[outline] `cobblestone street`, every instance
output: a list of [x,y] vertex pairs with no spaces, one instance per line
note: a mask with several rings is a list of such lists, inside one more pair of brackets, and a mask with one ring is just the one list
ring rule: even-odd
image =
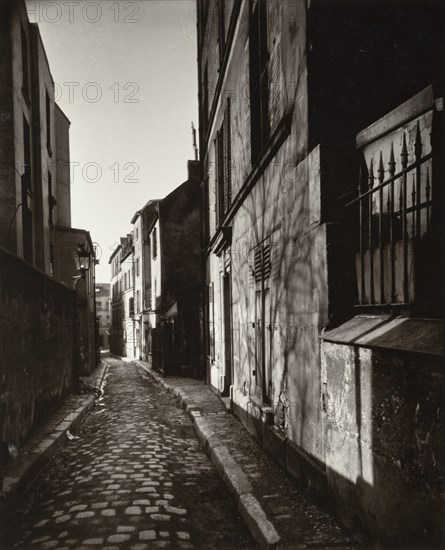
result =
[[2,548],[39,548],[72,549],[95,548],[143,550],[149,548],[256,548],[255,544],[236,510],[235,505],[209,459],[201,448],[189,418],[166,391],[152,383],[138,366],[107,357],[110,368],[105,384],[103,396],[76,432],[77,438],[68,441],[28,494],[24,496],[3,534]]

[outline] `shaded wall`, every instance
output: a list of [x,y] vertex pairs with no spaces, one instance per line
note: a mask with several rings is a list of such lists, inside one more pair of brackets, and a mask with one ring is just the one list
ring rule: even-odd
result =
[[[405,321],[413,326],[391,326],[391,321],[378,318],[373,328],[356,317],[339,330],[348,338],[342,338],[342,334],[327,333],[326,338],[339,341],[324,341],[321,348],[323,395],[324,458],[329,484],[340,500],[343,516],[352,524],[364,526],[383,541],[410,544],[439,544],[444,541],[442,486],[445,460],[444,427],[443,423],[444,391],[443,355],[439,355],[438,348],[442,346],[444,330],[437,321]],[[368,338],[372,331],[381,333],[378,338],[394,338],[400,349],[372,347],[354,342],[363,334]],[[420,333],[428,348],[419,353],[413,353],[409,346]]]
[[0,248],[0,302],[1,306],[0,355],[2,410],[1,426],[2,434],[2,441],[19,444],[24,440],[40,417],[68,391],[73,379],[73,326],[74,292]]
[[[96,319],[95,296],[95,263],[92,257],[89,269],[86,273],[85,279],[78,281],[76,287],[76,301],[78,313],[77,323],[80,327],[80,339],[78,348],[79,374],[84,375],[90,374],[96,365],[96,346],[95,327]],[[80,229],[61,227],[56,226],[55,231],[56,240],[55,249],[54,276],[70,289],[74,288],[74,277],[79,275],[76,269],[73,254],[76,250],[78,244],[84,244],[85,248],[90,254],[94,254],[90,236],[87,231]]]

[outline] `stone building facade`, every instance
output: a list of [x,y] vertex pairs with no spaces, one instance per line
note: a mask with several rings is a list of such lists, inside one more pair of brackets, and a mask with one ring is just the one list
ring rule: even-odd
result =
[[96,314],[98,320],[99,340],[98,345],[103,349],[109,349],[109,337],[108,332],[111,325],[110,306],[110,283],[96,283],[95,288]]
[[112,275],[111,288],[112,321],[111,334],[111,351],[116,354],[147,361],[166,375],[177,374],[199,378],[203,377],[202,350],[203,321],[202,316],[202,296],[203,286],[201,244],[201,218],[202,206],[201,169],[199,161],[188,161],[188,179],[163,199],[149,201],[132,217],[133,230],[115,249],[110,259]]
[[201,214],[202,208],[200,163],[196,161],[188,161],[188,179],[163,199],[158,201],[155,215],[147,232],[150,245],[151,299],[150,321],[151,331],[151,359],[153,367],[168,375],[180,375],[201,378],[204,372],[201,359],[202,341],[202,315],[201,311],[203,282],[201,258]]
[[130,233],[126,236],[120,238],[120,242],[112,253],[109,262],[111,266],[110,304],[111,310],[110,351],[117,355],[125,357],[135,358],[134,321],[134,255],[133,234]]
[[[54,83],[37,24],[29,24],[25,2],[0,2],[0,114],[0,265],[1,337],[0,351],[1,459],[7,459],[10,446],[20,446],[43,416],[57,405],[61,397],[69,392],[78,374],[91,372],[95,364],[94,283],[95,251],[88,231],[71,228],[69,156],[69,121],[54,100]],[[73,255],[79,243],[83,243],[91,259],[90,270],[73,291],[73,277],[78,275]]]
[[[159,201],[151,200],[135,213],[132,219],[134,240],[135,290],[135,328],[136,358],[152,362],[152,344],[151,331],[156,321],[156,315],[153,311],[152,302],[153,285],[155,282],[157,290],[157,280],[152,279],[152,262],[156,262],[156,257],[152,259],[152,242],[151,233],[158,215]],[[157,265],[153,265],[153,270],[156,270]]]
[[[345,518],[384,540],[438,540],[440,536],[440,472],[443,467],[438,411],[443,405],[443,378],[439,366],[443,359],[443,293],[441,286],[443,226],[437,213],[443,206],[443,160],[436,153],[443,138],[443,72],[430,52],[444,49],[440,29],[445,19],[441,2],[351,2],[233,0],[197,1],[200,126],[200,151],[204,180],[207,297],[205,302],[207,380],[216,393],[230,399],[232,410],[287,470],[341,510]],[[406,336],[418,332],[429,345]]]

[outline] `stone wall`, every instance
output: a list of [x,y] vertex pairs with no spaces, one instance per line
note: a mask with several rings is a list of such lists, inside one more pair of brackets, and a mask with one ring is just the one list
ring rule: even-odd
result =
[[38,421],[71,387],[73,375],[73,319],[74,293],[42,272],[0,248],[0,304],[1,318],[0,343],[1,421],[2,442],[18,445],[24,440]]
[[444,376],[443,371],[443,342],[444,328],[440,321],[428,320],[358,316],[337,329],[326,333],[321,347],[324,456],[328,481],[343,506],[344,515],[352,523],[360,523],[386,541],[411,544],[443,541],[442,520],[443,514],[442,485],[445,451],[443,439]]

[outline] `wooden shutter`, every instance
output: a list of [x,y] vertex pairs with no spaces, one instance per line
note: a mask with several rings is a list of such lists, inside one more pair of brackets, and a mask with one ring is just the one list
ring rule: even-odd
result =
[[273,280],[279,279],[281,275],[281,266],[283,258],[283,247],[281,241],[281,231],[277,231],[274,236],[271,242],[271,276]]
[[254,252],[254,273],[255,283],[259,284],[268,280],[271,274],[272,265],[271,262],[271,244],[269,240],[266,240],[265,242],[255,247]]
[[269,105],[270,127],[272,131],[274,130],[281,119],[283,111],[282,89],[281,50],[281,44],[280,40],[281,34],[280,29],[281,23],[280,2],[272,2],[268,3],[268,39],[270,56],[269,65]]
[[271,272],[271,244],[268,239],[262,246],[262,270],[263,282],[270,278]]
[[217,208],[217,226],[221,225],[224,215],[224,145],[224,137],[223,127],[217,132],[216,147],[216,186]]
[[251,169],[251,124],[250,101],[250,94],[249,61],[249,38],[246,42],[244,53],[245,66],[242,90],[243,98],[243,107],[245,127],[245,138],[243,141],[243,147],[245,147],[245,154],[243,155],[245,164],[244,167],[244,179],[248,175]]
[[230,96],[227,100],[227,103],[224,118],[223,128],[224,140],[224,210],[226,213],[231,204],[232,196],[232,179],[231,166],[232,162],[231,157],[231,111]]

